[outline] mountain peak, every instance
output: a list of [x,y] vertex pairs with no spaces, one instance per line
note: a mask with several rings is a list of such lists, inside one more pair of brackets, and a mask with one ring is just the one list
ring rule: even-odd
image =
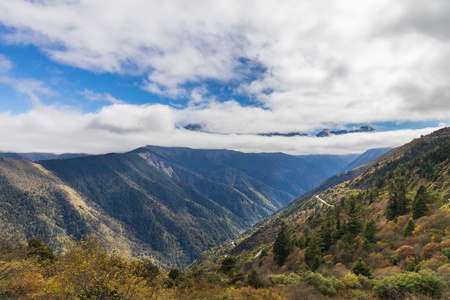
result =
[[348,131],[344,129],[335,131],[332,131],[328,129],[324,129],[318,133],[317,132],[316,137],[327,137],[333,135],[339,135],[351,133],[362,132],[378,132],[379,130],[374,129],[370,124],[366,124],[357,129],[349,131]]

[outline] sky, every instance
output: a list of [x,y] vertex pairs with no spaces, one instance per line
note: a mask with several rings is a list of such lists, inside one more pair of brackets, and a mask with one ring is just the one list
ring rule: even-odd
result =
[[[395,147],[450,124],[450,0],[341,0],[229,0],[225,1],[203,0],[126,0],[0,0],[0,151],[13,152],[92,153],[125,152],[145,145],[180,146],[195,148],[228,149],[249,152],[283,152],[291,154],[336,154],[359,153],[372,148]],[[324,128],[351,130],[370,123],[379,132],[358,133],[320,138],[313,136]],[[291,137],[258,135],[273,132],[301,132],[311,135]],[[201,124],[204,131],[196,132],[183,129],[186,124]]]

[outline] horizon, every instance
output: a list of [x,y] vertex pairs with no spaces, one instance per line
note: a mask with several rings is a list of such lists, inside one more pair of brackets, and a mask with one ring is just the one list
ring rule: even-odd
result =
[[[394,3],[387,1],[313,1],[229,1],[225,3],[198,0],[187,3],[176,0],[166,2],[133,0],[124,5],[118,2],[90,1],[16,1],[0,0],[0,136],[3,141],[0,152],[78,153],[99,154],[129,151],[147,145],[201,149],[225,149],[246,152],[280,152],[294,155],[362,153],[372,148],[394,148],[450,124],[450,87],[448,62],[450,1],[441,0],[411,2],[404,0]],[[312,135],[326,128],[333,130],[351,130],[370,123],[378,132],[349,134],[318,138],[313,136],[303,137],[262,136],[258,134],[300,132]],[[182,128],[188,124],[201,124],[207,132],[190,131]]]

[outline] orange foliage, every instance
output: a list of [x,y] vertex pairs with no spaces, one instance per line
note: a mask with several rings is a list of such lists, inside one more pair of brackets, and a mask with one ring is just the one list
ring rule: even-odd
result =
[[418,239],[413,237],[410,237],[406,239],[405,244],[408,245],[417,245],[418,243]]
[[403,245],[394,252],[395,255],[397,260],[400,261],[405,259],[413,255],[412,250],[413,249],[411,246],[407,245]]
[[20,296],[24,296],[30,293],[35,292],[39,290],[43,287],[43,275],[36,270],[32,270],[19,279],[12,283],[10,290],[14,296],[19,298]]
[[423,255],[427,258],[428,258],[432,257],[435,253],[440,252],[440,251],[442,248],[442,244],[440,243],[435,242],[431,242],[424,246],[423,251]]

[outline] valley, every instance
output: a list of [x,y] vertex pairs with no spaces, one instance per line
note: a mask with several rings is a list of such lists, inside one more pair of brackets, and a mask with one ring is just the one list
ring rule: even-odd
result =
[[[344,165],[354,165],[373,155],[366,153],[345,163],[339,157],[325,156],[298,157],[281,154],[250,154],[221,150],[196,150],[184,148],[143,147],[127,153],[40,161],[35,163],[25,160],[0,159],[3,233],[19,236],[16,243],[27,241],[30,252],[34,236],[45,241],[37,244],[41,254],[56,251],[59,262],[40,263],[42,268],[51,265],[61,269],[62,274],[76,286],[81,263],[76,257],[82,253],[90,253],[88,272],[94,272],[103,282],[91,278],[90,288],[81,292],[99,296],[114,293],[124,295],[123,284],[135,284],[131,293],[134,299],[160,298],[165,299],[347,299],[401,299],[407,296],[440,299],[449,295],[450,237],[450,129],[445,128],[389,151],[385,150],[376,158],[348,171]],[[39,291],[44,296],[69,295],[56,290],[41,277]],[[49,279],[62,287],[68,284],[50,275]],[[328,168],[329,178],[314,179]],[[30,269],[24,268],[19,274],[30,274]],[[293,193],[304,193],[290,201]],[[120,268],[112,262],[122,259]],[[104,258],[102,267],[94,267]]]

